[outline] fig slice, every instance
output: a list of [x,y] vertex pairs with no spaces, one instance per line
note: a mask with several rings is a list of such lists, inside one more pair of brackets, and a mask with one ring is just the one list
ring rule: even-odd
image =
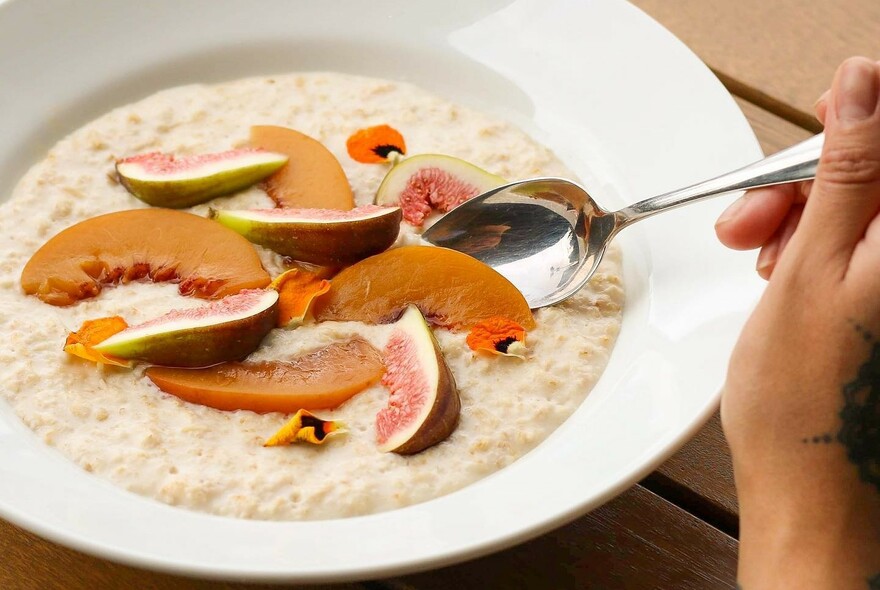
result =
[[446,212],[469,199],[506,183],[501,177],[492,174],[464,160],[450,156],[435,154],[421,154],[404,159],[391,168],[384,178],[377,191],[375,203],[379,205],[399,205],[403,210],[403,219],[414,226],[421,226],[432,211]]
[[345,268],[332,279],[330,290],[313,304],[313,315],[317,321],[360,321],[368,323],[383,323],[393,321],[409,303],[416,304],[433,324],[453,328],[467,328],[494,316],[503,316],[530,330],[536,325],[527,302],[514,285],[492,268],[465,254],[444,248],[429,246],[406,246],[392,249]]
[[227,363],[203,369],[182,369],[150,366],[145,373],[161,390],[187,401],[221,410],[248,410],[261,413],[272,412],[294,413],[299,410],[334,409],[361,391],[379,381],[385,370],[381,354],[367,342],[359,337],[343,343],[335,343],[299,356],[289,361],[270,361],[255,363]]
[[288,156],[289,162],[267,179],[264,184],[266,192],[280,207],[301,208],[315,208],[349,210],[354,207],[354,196],[345,173],[335,156],[317,140],[295,130],[276,126],[253,126],[251,130],[250,142],[252,146]]
[[128,328],[91,347],[96,351],[113,357],[172,367],[204,367],[232,360],[243,359],[257,348],[265,336],[277,325],[279,292],[271,289],[246,290],[201,307],[172,311],[158,318]]
[[169,209],[147,208],[111,213],[85,220],[64,230],[45,243],[29,260],[22,271],[21,284],[26,294],[36,295],[46,303],[61,306],[70,305],[82,299],[97,296],[105,285],[148,278],[156,282],[165,281],[179,282],[179,293],[206,298],[220,298],[245,289],[266,287],[270,280],[253,245],[237,233],[203,217]]
[[390,391],[388,404],[376,415],[376,439],[381,451],[407,455],[418,453],[446,439],[457,426],[461,405],[456,383],[430,328],[418,308],[410,305],[395,325],[384,352],[387,371],[381,381]]
[[249,240],[296,260],[324,266],[342,266],[351,264],[389,248],[396,240],[400,229],[401,211],[399,207],[380,207],[373,204],[346,211],[327,209],[268,209],[212,211],[211,216],[221,224],[239,233]]
[[132,195],[153,206],[173,208],[190,207],[216,197],[238,192],[269,176],[287,163],[288,156],[259,149],[248,148],[217,153],[180,157],[165,153],[155,152],[130,157],[117,161],[116,170],[121,183]]

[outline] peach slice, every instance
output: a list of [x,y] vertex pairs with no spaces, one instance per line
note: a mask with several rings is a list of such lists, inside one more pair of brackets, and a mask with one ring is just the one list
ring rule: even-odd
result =
[[354,197],[346,176],[336,157],[318,141],[298,131],[278,126],[253,126],[251,130],[250,143],[255,147],[286,155],[289,162],[267,179],[264,184],[267,193],[280,207],[303,208],[316,208],[348,210],[354,208]]
[[380,207],[373,204],[346,211],[319,209],[297,209],[289,208],[212,211],[211,217],[223,225],[239,233],[251,241],[292,259],[324,266],[344,266],[381,252],[390,247],[398,237],[402,216],[400,207]]
[[344,343],[335,343],[285,362],[281,361],[269,361],[257,363],[228,363],[202,369],[183,369],[160,367],[149,367],[145,374],[162,390],[189,402],[224,410],[249,410],[262,413],[271,412],[293,413],[301,409],[333,409],[379,380],[385,371],[380,352],[360,337]]
[[22,287],[27,294],[34,294],[47,303],[60,306],[70,305],[82,299],[97,296],[105,285],[144,279],[179,282],[179,293],[204,298],[220,298],[248,288],[263,288],[271,282],[254,247],[242,236],[214,222],[192,214],[165,209],[152,208],[116,212],[88,219],[66,229],[52,238],[35,253],[24,267],[21,277]]
[[534,328],[534,319],[523,295],[505,278],[490,267],[471,257],[456,251],[432,246],[408,246],[390,250],[362,261],[341,271],[331,282],[330,291],[314,303],[313,316],[319,321],[337,320],[342,321],[353,320],[371,323],[393,322],[409,304],[415,304],[432,324],[454,328],[467,328],[495,316],[503,316],[528,329]]

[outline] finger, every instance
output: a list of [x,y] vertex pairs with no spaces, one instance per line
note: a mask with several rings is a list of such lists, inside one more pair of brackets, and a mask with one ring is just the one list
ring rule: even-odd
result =
[[855,244],[861,239],[868,224],[880,208],[880,102],[880,66],[865,58],[850,58],[838,69],[828,101],[824,147],[802,222],[804,241],[822,245],[821,251],[828,252],[830,256],[848,262]]
[[725,246],[738,250],[746,250],[760,247],[775,234],[788,213],[800,192],[796,185],[789,184],[761,188],[750,191],[732,204],[719,218],[715,226],[716,235]]
[[813,184],[813,180],[809,180],[799,183],[798,184],[799,190],[796,196],[796,202],[800,204],[804,204],[809,196],[812,189]]
[[[827,113],[828,99],[830,95],[830,88],[822,93],[814,105],[814,110],[818,121],[824,126]],[[880,67],[880,59],[875,63]]]
[[824,92],[819,98],[814,105],[814,109],[817,119],[820,123],[824,125],[826,120],[828,98],[830,94],[830,89]]
[[795,204],[788,213],[777,231],[771,238],[762,248],[757,259],[756,268],[759,275],[766,280],[769,280],[775,267],[783,255],[786,248],[797,228],[803,212],[803,205]]

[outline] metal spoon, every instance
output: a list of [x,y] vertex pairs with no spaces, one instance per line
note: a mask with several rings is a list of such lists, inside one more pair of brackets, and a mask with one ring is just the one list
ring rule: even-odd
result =
[[583,287],[595,271],[613,237],[622,229],[652,215],[720,194],[814,178],[825,135],[820,134],[787,149],[739,169],[700,183],[644,200],[615,212],[609,212],[596,204],[585,189],[570,181],[559,178],[538,178],[510,183],[468,200],[452,210],[422,234],[422,238],[434,244],[464,252],[493,267],[519,288],[532,308],[548,306],[565,300]]

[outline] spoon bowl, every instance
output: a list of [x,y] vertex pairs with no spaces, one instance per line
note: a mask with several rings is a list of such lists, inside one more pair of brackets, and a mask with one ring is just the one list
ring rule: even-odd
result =
[[532,309],[552,305],[570,297],[583,287],[595,272],[610,242],[619,231],[635,222],[658,213],[721,194],[814,178],[824,139],[820,134],[794,146],[739,169],[697,184],[641,201],[618,211],[608,211],[596,203],[585,189],[572,181],[560,178],[537,178],[510,183],[474,197],[450,211],[422,234],[423,239],[435,245],[454,249],[472,256],[492,267],[509,280],[521,291]]
[[519,288],[533,309],[554,304],[570,296],[570,285],[583,285],[595,271],[616,229],[615,216],[595,203],[581,186],[561,178],[538,178],[507,184],[477,196],[452,210],[425,232],[422,238],[436,245],[457,250],[474,257],[495,269]]

